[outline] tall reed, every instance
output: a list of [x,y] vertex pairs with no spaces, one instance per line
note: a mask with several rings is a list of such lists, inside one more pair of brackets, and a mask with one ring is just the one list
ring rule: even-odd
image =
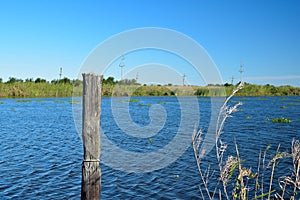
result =
[[[258,162],[256,172],[253,172],[253,167],[247,168],[243,167],[241,156],[239,152],[238,144],[235,141],[235,149],[236,155],[229,155],[226,160],[224,157],[228,146],[221,138],[224,126],[227,118],[231,116],[234,112],[238,111],[238,107],[243,104],[239,102],[232,106],[226,105],[229,101],[237,92],[243,88],[243,83],[240,83],[238,86],[225,101],[220,110],[218,117],[216,126],[215,143],[217,166],[212,170],[212,166],[202,167],[204,154],[203,143],[203,132],[200,128],[197,132],[196,127],[192,137],[192,142],[196,163],[203,187],[199,187],[202,199],[225,199],[240,199],[244,200],[249,199],[294,199],[299,198],[300,182],[300,141],[295,139],[292,142],[291,153],[280,151],[280,144],[275,153],[268,162],[267,157],[270,148],[269,144],[265,149],[263,156],[261,150],[258,156]],[[279,163],[279,159],[286,159],[290,158],[292,159],[293,169],[290,175],[283,176],[279,178],[277,187],[275,186],[274,175],[275,177],[276,167]],[[265,175],[270,175],[267,180]],[[220,188],[220,182],[222,185]],[[232,183],[230,187],[228,186]]]

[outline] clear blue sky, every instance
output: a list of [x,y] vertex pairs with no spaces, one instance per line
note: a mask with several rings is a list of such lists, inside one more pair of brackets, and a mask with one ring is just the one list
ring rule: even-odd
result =
[[[270,83],[277,85],[290,84],[300,87],[300,1],[282,0],[215,1],[189,0],[184,1],[174,0],[115,0],[107,1],[99,0],[95,1],[59,0],[0,0],[0,76],[6,81],[8,77],[27,78],[35,78],[40,77],[50,80],[58,78],[59,68],[63,66],[63,75],[72,79],[76,78],[82,62],[97,45],[113,35],[129,29],[145,27],[161,27],[176,30],[192,38],[205,48],[216,64],[224,81],[230,82],[233,75],[236,83],[239,79],[239,67],[242,62],[245,70],[243,74],[245,81],[260,84]],[[190,84],[200,84],[192,76],[190,71],[183,71],[179,73],[185,73]],[[113,75],[120,79],[120,70],[117,66],[108,75]],[[124,73],[131,67],[126,65]]]

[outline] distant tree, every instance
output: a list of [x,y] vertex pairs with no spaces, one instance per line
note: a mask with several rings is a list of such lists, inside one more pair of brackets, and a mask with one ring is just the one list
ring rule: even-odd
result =
[[34,82],[33,79],[34,78],[29,78],[25,79],[25,82]]
[[67,84],[71,84],[71,80],[69,78],[65,77],[64,78],[59,80],[59,83]]
[[0,83],[4,82],[3,81],[1,77],[0,79]]
[[118,82],[121,84],[128,85],[139,85],[136,81],[136,79],[124,79]]
[[45,83],[46,81],[47,80],[40,78],[38,78],[33,82],[38,83]]
[[226,83],[224,85],[225,87],[234,86],[232,84]]
[[14,77],[9,77],[9,80],[5,83],[10,83],[23,82],[23,80],[22,79],[18,79]]
[[5,83],[15,83],[16,82],[16,78],[12,77],[9,77],[8,81]]
[[103,84],[106,84],[113,85],[117,83],[115,82],[113,77],[108,77],[107,79],[103,79]]
[[51,82],[51,84],[55,84],[59,82],[58,81],[57,79],[53,79]]

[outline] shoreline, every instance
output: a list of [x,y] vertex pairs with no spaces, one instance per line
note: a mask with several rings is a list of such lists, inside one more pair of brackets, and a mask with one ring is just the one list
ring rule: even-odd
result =
[[[236,85],[225,85],[191,86],[176,86],[171,85],[163,86],[159,85],[119,84],[103,84],[102,91],[102,97],[121,97],[132,96],[136,97],[141,96],[187,96],[210,97],[225,97],[233,91],[236,87]],[[37,83],[20,82],[16,83],[0,83],[0,99],[9,98],[50,98],[82,96],[82,84],[62,83],[51,83],[47,82],[43,83]],[[300,96],[300,88],[287,85],[283,86],[275,86],[267,84],[265,85],[258,85],[245,83],[244,87],[234,95],[236,96],[249,97],[286,96]]]

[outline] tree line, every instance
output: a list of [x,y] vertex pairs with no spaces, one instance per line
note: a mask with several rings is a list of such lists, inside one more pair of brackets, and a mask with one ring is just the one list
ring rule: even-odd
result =
[[[164,86],[160,85],[149,85],[137,83],[136,79],[124,79],[119,81],[112,77],[103,78],[102,85],[103,83],[102,94],[104,96],[130,96],[128,95],[137,96],[190,96],[194,95],[201,96],[225,96],[231,93],[236,86],[231,84],[226,83],[223,85],[219,85],[209,84],[205,86],[177,86],[170,84]],[[55,79],[51,81],[48,81],[42,78],[28,78],[24,80],[15,77],[10,77],[5,83],[1,77],[0,79],[0,97],[67,97],[75,95],[80,97],[82,90],[82,81],[77,79],[72,80],[66,77],[59,79]],[[276,86],[268,84],[264,85],[260,85],[245,83],[244,88],[237,93],[236,96],[277,96],[300,95],[300,88],[287,85],[283,86]]]
[[[244,88],[238,91],[235,96],[299,96],[300,94],[300,88],[291,86],[290,85],[276,86],[270,84],[260,85],[255,84],[245,83]],[[196,89],[195,95],[202,96],[216,96],[221,95],[217,92],[220,92],[220,88],[224,88],[226,92],[226,94],[230,94],[233,90],[239,83],[236,85],[226,83],[222,86],[223,85],[209,85],[205,87],[200,87]]]
[[[13,77],[9,77],[8,81],[4,82],[2,78],[0,78],[0,83],[8,83],[6,84],[17,83],[22,83],[24,82],[29,83],[27,82],[32,83],[44,83],[49,82],[45,79],[41,78],[32,79],[34,78],[26,78],[25,80],[18,78]],[[70,80],[69,78],[65,77],[62,79],[55,79],[50,82],[53,83],[59,83],[70,84],[77,81],[78,80]]]

